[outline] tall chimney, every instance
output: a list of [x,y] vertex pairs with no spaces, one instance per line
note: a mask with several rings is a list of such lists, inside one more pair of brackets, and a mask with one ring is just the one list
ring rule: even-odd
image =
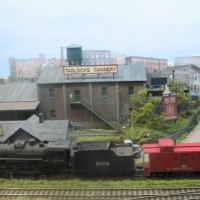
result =
[[62,46],[61,48],[61,67],[63,67],[64,63],[64,50]]

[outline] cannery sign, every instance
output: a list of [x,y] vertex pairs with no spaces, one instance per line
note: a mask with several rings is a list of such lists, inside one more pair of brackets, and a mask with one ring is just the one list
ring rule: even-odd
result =
[[177,118],[177,108],[176,97],[176,93],[171,93],[167,94],[163,94],[163,102],[164,114],[165,120],[172,120]]
[[64,66],[64,73],[65,75],[76,74],[94,74],[111,73],[117,73],[118,71],[118,66],[116,65],[85,65],[83,66]]

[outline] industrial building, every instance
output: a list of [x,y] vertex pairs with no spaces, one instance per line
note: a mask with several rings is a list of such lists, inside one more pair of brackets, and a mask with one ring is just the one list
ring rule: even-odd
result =
[[126,57],[126,64],[133,64],[142,63],[145,67],[146,70],[148,74],[152,74],[158,71],[161,71],[167,68],[168,65],[167,60],[168,59],[162,59],[150,57],[131,56],[130,57]]
[[[64,74],[63,68],[58,66],[48,66],[44,68],[37,82],[38,88],[38,95],[41,105],[41,110],[44,114],[44,118],[49,119],[67,119],[77,125],[80,125],[89,128],[105,128],[112,127],[119,123],[123,117],[123,110],[126,105],[130,103],[130,97],[137,91],[146,87],[146,74],[144,66],[141,64],[136,64],[134,65],[122,65],[76,66],[66,66],[64,69],[71,73],[67,74]],[[94,68],[99,69],[94,73],[90,73],[89,71]],[[80,74],[76,74],[79,70]],[[111,72],[107,71],[111,69]]]
[[[41,112],[43,112],[46,119],[67,119],[74,123],[75,125],[90,128],[109,128],[107,127],[115,128],[121,121],[123,117],[123,110],[130,102],[130,97],[139,90],[146,87],[146,80],[147,80],[145,68],[142,64],[130,65],[119,65],[115,64],[109,65],[81,65],[82,61],[82,46],[75,44],[67,46],[66,52],[68,65],[60,67],[61,66],[46,66],[43,70],[37,82],[38,90],[38,96],[41,104],[40,105]],[[61,57],[64,61],[64,56],[63,49],[61,49]]]

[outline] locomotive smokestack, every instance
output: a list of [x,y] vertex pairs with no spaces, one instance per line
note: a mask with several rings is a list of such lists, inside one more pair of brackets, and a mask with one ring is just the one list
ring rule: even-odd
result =
[[43,113],[39,113],[39,123],[43,123],[44,119],[43,118]]

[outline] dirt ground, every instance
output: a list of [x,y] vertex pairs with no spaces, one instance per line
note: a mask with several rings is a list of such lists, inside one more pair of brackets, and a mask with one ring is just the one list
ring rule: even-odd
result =
[[200,122],[187,137],[187,138],[182,141],[182,143],[195,142],[200,142]]

